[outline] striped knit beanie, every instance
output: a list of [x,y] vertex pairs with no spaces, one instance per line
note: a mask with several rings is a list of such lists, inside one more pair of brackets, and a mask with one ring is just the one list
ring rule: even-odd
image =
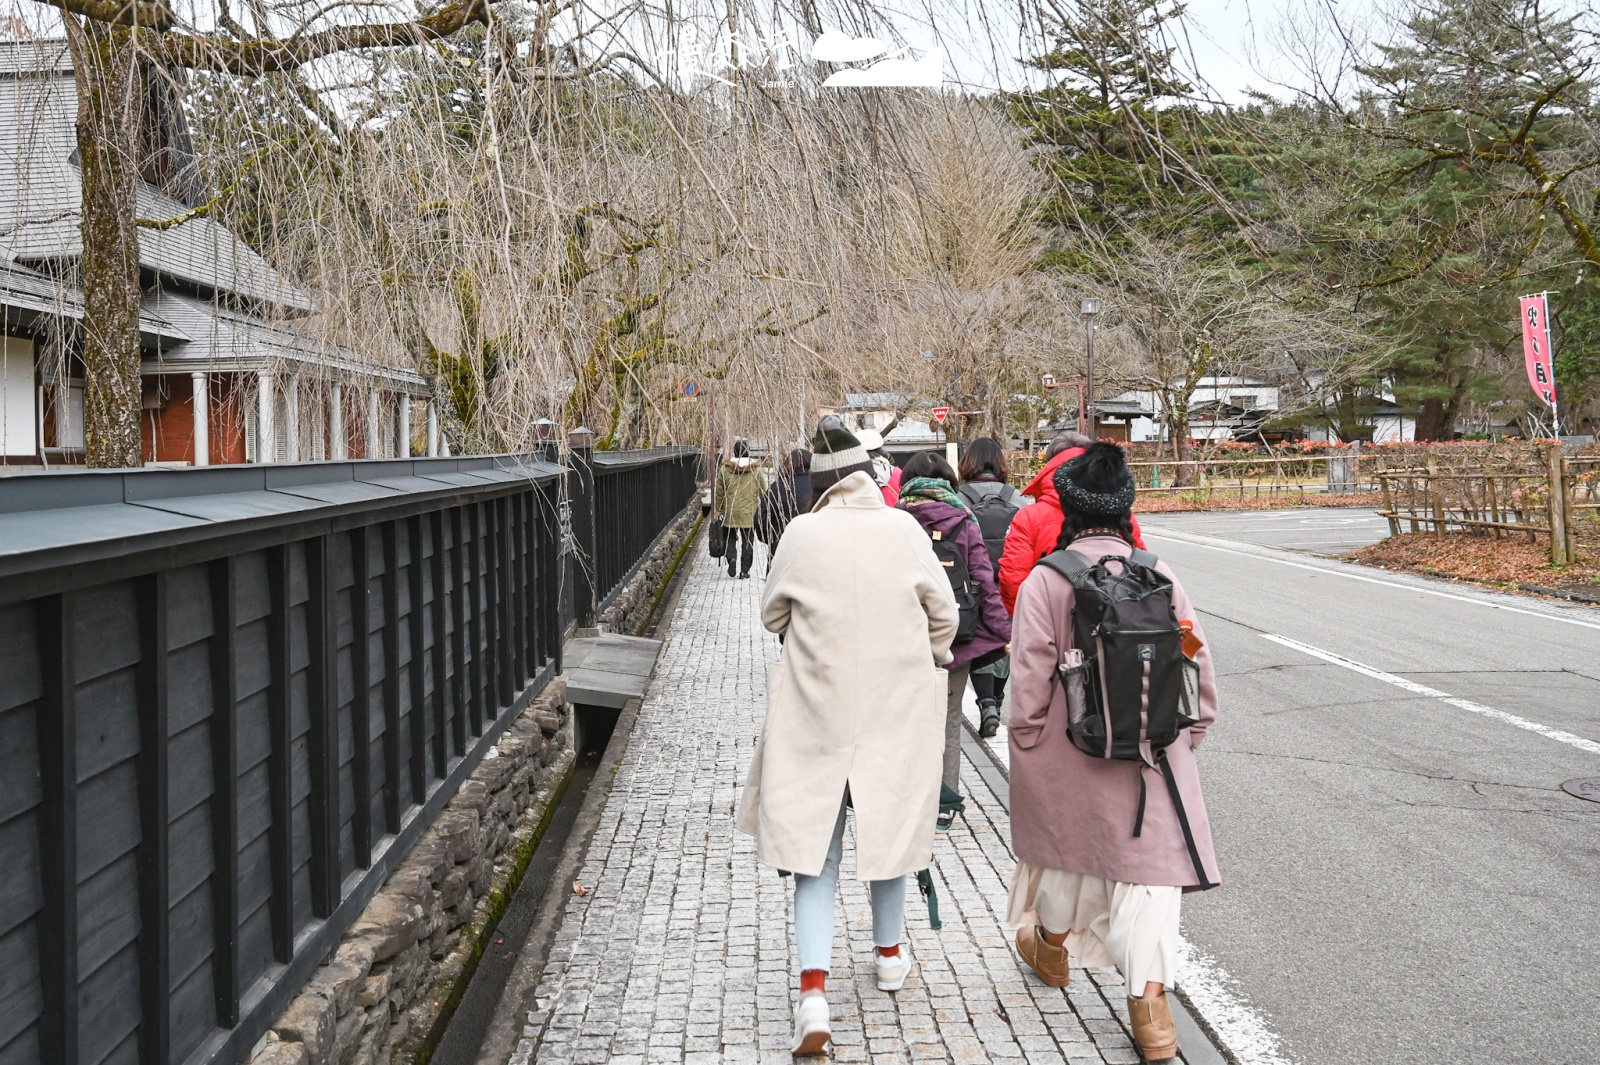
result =
[[837,482],[855,472],[872,472],[872,460],[860,442],[844,425],[837,415],[827,415],[820,420],[812,444],[813,455],[810,470],[813,502]]
[[813,443],[812,473],[837,471],[847,466],[859,466],[870,465],[870,457],[856,436],[848,430],[837,416],[829,415],[820,420]]

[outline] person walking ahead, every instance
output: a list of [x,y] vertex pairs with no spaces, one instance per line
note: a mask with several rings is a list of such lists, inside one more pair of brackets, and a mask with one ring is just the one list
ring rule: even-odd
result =
[[[1069,953],[1089,968],[1114,964],[1126,978],[1134,1040],[1146,1061],[1170,1060],[1179,1051],[1165,992],[1175,976],[1181,894],[1220,882],[1194,753],[1217,713],[1213,664],[1191,602],[1170,569],[1157,561],[1154,572],[1169,581],[1173,627],[1190,626],[1180,651],[1195,667],[1197,713],[1166,747],[1124,760],[1114,745],[1105,757],[1085,752],[1069,733],[1069,677],[1060,667],[1078,662],[1073,618],[1078,598],[1073,581],[1048,564],[1036,566],[1019,591],[1014,623],[1009,731],[1013,849],[1018,861],[1010,892],[1008,923],[1018,926],[1015,945],[1024,961],[1051,987],[1067,985]],[[1099,442],[1057,470],[1054,482],[1064,513],[1057,544],[1092,566],[1104,560],[1109,572],[1127,573],[1124,561],[1134,554],[1130,514],[1135,485],[1118,446]],[[1166,644],[1127,645],[1135,666],[1144,661],[1144,689],[1151,708],[1157,698],[1149,661],[1162,661]],[[1098,639],[1098,664],[1112,660]],[[1111,674],[1110,687],[1119,691],[1119,676]]]
[[[1046,463],[1039,473],[1021,491],[1035,500],[1042,506],[1031,506],[1017,513],[1008,530],[1000,563],[998,580],[1003,603],[1008,611],[1014,611],[1018,589],[1040,559],[1054,548],[1061,519],[1061,506],[1054,484],[1055,475],[1062,465],[1082,454],[1093,442],[1085,435],[1068,431],[1057,436],[1046,451]],[[1144,547],[1137,519],[1130,516],[1134,547]]]
[[[984,543],[997,574],[1009,528],[1019,510],[1034,501],[1009,484],[1010,470],[1002,447],[991,437],[979,437],[968,446],[959,466],[961,481],[958,493],[972,511],[982,532]],[[979,735],[984,738],[993,737],[998,731],[1000,712],[1009,675],[1009,656],[985,665],[975,666],[971,673],[971,682],[977,696],[980,718]]]
[[[1011,623],[999,597],[990,560],[978,522],[955,490],[956,473],[941,455],[932,451],[919,453],[906,463],[898,506],[908,511],[927,533],[955,593],[961,615],[950,662],[946,667],[948,678],[942,783],[958,793],[961,752],[962,704],[971,669],[1002,657],[1011,638]],[[938,828],[949,828],[954,814],[941,813]]]
[[767,545],[769,571],[772,556],[776,550],[784,530],[811,500],[810,471],[811,452],[797,447],[789,452],[779,467],[778,476],[762,496],[754,518],[754,527],[757,538]]
[[[729,577],[749,578],[754,552],[754,519],[763,489],[758,471],[759,463],[752,459],[746,441],[738,440],[734,443],[732,457],[724,463],[718,478],[718,507],[729,535],[726,555]],[[734,539],[739,541],[739,571],[735,572]]]
[[948,661],[957,623],[956,600],[926,536],[911,516],[885,506],[865,451],[835,416],[818,428],[810,473],[814,505],[788,525],[766,583],[762,624],[784,640],[781,655],[769,674],[767,713],[739,808],[738,830],[756,837],[759,862],[795,873],[794,920],[800,976],[793,1051],[800,1054],[821,1053],[831,1037],[825,980],[831,966],[837,881],[847,806],[855,809],[856,876],[870,882],[877,987],[892,992],[903,986],[912,964],[902,950],[907,875],[929,866],[939,797],[945,687],[939,663]]

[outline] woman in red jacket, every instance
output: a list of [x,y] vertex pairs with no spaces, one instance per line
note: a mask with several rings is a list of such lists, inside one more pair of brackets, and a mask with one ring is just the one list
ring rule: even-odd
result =
[[[1023,507],[1014,518],[1008,531],[998,569],[998,582],[1001,599],[1007,612],[1014,613],[1017,592],[1039,560],[1055,549],[1063,518],[1062,510],[1053,479],[1056,471],[1067,462],[1083,453],[1092,442],[1087,436],[1073,432],[1065,432],[1055,437],[1046,453],[1046,464],[1021,492],[1043,505]],[[1131,517],[1134,547],[1145,548],[1137,520]]]

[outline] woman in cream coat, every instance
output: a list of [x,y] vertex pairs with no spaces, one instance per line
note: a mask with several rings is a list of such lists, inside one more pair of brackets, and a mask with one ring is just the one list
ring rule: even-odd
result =
[[856,877],[870,881],[878,987],[898,991],[911,969],[899,946],[904,924],[905,876],[930,865],[944,745],[945,678],[938,665],[949,660],[958,607],[926,534],[911,515],[886,507],[863,448],[835,417],[819,426],[811,469],[814,506],[788,525],[769,574],[763,606],[764,627],[784,638],[783,649],[769,676],[767,715],[741,803],[739,829],[756,837],[759,861],[795,874],[795,924],[801,975],[794,1052],[821,1053],[830,1038],[824,979],[830,967],[836,887],[847,804],[856,811]]

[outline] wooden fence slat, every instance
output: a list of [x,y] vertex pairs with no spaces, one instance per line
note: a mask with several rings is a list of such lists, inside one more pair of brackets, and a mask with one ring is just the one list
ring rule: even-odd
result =
[[450,567],[453,583],[452,594],[453,618],[452,649],[455,668],[452,689],[454,697],[450,724],[455,753],[459,754],[466,750],[467,724],[469,709],[469,673],[466,662],[468,627],[467,617],[465,525],[464,504],[451,509],[452,554]]
[[270,818],[268,832],[272,888],[269,904],[274,959],[285,964],[292,959],[294,938],[292,808],[292,765],[290,701],[290,633],[292,616],[289,601],[290,558],[288,545],[279,545],[267,551],[267,565],[271,610],[268,620],[269,675],[268,712],[271,748],[268,760]]
[[311,825],[310,846],[311,901],[314,917],[328,917],[336,906],[340,895],[340,827],[337,692],[335,681],[336,631],[334,626],[330,549],[326,537],[314,537],[304,542],[309,598],[305,612],[309,658],[307,687],[310,728],[308,740],[311,780],[308,806]]
[[514,528],[511,518],[511,499],[507,496],[491,503],[495,517],[494,557],[497,577],[496,650],[497,673],[499,684],[497,706],[510,704],[523,683],[521,675],[516,673],[514,607],[514,568],[512,548]]
[[[419,515],[411,518],[408,526],[409,544],[408,585],[409,593],[408,628],[411,650],[409,673],[411,696],[408,718],[410,742],[409,770],[412,802],[420,805],[426,798],[427,719],[428,705],[425,699],[426,673],[424,663],[425,616],[423,602],[424,587],[423,518]],[[398,832],[399,824],[397,820],[393,829]]]
[[35,714],[40,767],[39,847],[42,895],[37,934],[42,1006],[39,1027],[41,1065],[78,1065],[80,1045],[78,997],[78,815],[75,653],[71,601],[60,593],[37,601],[36,608],[42,691]]
[[210,655],[213,708],[210,726],[213,789],[210,812],[213,860],[211,895],[213,923],[212,971],[216,1024],[228,1029],[238,1023],[240,1002],[238,942],[239,906],[238,782],[236,653],[235,556],[228,556],[209,564],[209,582],[213,622]]
[[[352,636],[350,660],[352,685],[351,721],[352,729],[352,806],[351,817],[354,865],[360,869],[370,868],[373,833],[371,817],[371,664],[369,595],[370,583],[368,527],[361,527],[350,531],[351,586],[349,596]],[[337,709],[338,684],[335,657],[330,659],[332,708]],[[384,670],[384,691],[388,689],[388,677],[393,668],[393,659],[385,653]],[[332,622],[335,599],[330,580],[329,599],[329,626],[335,633],[337,628]],[[335,773],[337,777],[337,741],[335,747]],[[384,644],[386,653],[388,644],[386,633]]]
[[434,777],[444,778],[447,771],[446,730],[447,671],[446,658],[446,589],[445,582],[444,511],[435,511],[432,515],[432,572],[433,690],[432,694]]
[[504,649],[500,619],[503,599],[501,556],[504,542],[499,517],[501,508],[497,499],[481,504],[482,536],[479,549],[484,561],[483,591],[484,623],[486,634],[484,717],[491,722],[496,716],[496,709],[510,701],[502,697]]
[[[400,761],[400,677],[398,521],[389,521],[382,526],[384,573],[382,587],[384,676],[382,689],[384,726],[383,746],[385,831],[399,832],[402,806],[402,771]],[[370,807],[370,793],[357,799]],[[417,659],[413,653],[412,664],[414,670]]]
[[542,539],[538,525],[540,518],[539,492],[527,493],[522,515],[524,571],[523,578],[524,597],[521,606],[523,630],[522,650],[525,674],[531,677],[542,665],[542,598],[539,592],[544,588],[542,560],[539,550]]
[[168,748],[168,630],[167,573],[158,572],[139,579],[135,599],[140,647],[140,658],[135,681],[140,747],[136,762],[140,834],[137,856],[137,871],[140,926],[137,940],[141,1018],[137,1052],[141,1065],[168,1065],[171,1038],[170,899]]
[[488,645],[486,641],[486,583],[482,572],[484,560],[483,539],[485,534],[482,502],[474,502],[465,507],[464,522],[471,527],[468,536],[469,549],[463,556],[468,575],[467,587],[468,593],[464,600],[469,616],[468,628],[471,651],[468,728],[471,735],[475,737],[482,734],[489,706],[486,697],[490,676]]

